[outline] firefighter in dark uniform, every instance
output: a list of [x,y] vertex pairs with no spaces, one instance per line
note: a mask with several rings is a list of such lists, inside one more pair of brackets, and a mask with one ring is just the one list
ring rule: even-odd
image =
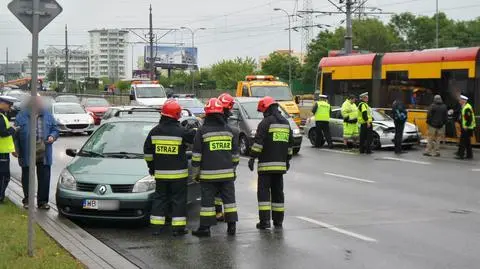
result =
[[264,118],[258,126],[254,141],[250,151],[251,155],[248,165],[250,170],[253,171],[254,167],[255,158],[258,158],[258,177],[257,192],[259,215],[260,222],[256,224],[257,229],[267,229],[271,227],[270,219],[272,218],[275,228],[280,229],[283,227],[284,209],[283,174],[285,174],[290,166],[290,160],[293,154],[293,135],[289,123],[281,114],[277,104],[272,97],[267,96],[259,100],[257,111],[264,113]]
[[6,114],[10,109],[16,99],[11,97],[5,96],[0,96],[0,158],[0,203],[3,203],[5,198],[5,192],[9,183],[10,179],[10,153],[15,153],[15,147],[13,139],[16,129],[10,125],[9,119],[7,118]]
[[473,159],[473,152],[471,142],[471,138],[476,127],[476,121],[474,112],[472,106],[468,102],[468,97],[461,95],[459,102],[461,106],[461,135],[458,150],[456,154],[456,159]]
[[358,106],[358,122],[360,125],[360,146],[359,144],[361,154],[370,154],[372,153],[371,149],[371,145],[373,137],[373,130],[372,121],[373,121],[371,108],[368,104],[369,97],[368,96],[368,92],[364,92],[359,96],[361,100]]
[[200,237],[210,236],[210,227],[217,224],[215,208],[215,196],[218,192],[223,202],[225,223],[227,221],[227,235],[235,235],[236,231],[236,224],[238,217],[235,196],[235,188],[234,181],[236,176],[235,171],[239,161],[238,150],[238,138],[227,124],[223,114],[224,108],[221,102],[216,98],[211,98],[205,106],[205,111],[206,117],[203,125],[198,131],[195,137],[192,157],[193,175],[194,179],[199,178],[201,185],[201,197],[200,225],[197,230],[192,232],[193,235]]
[[[223,110],[225,120],[228,124],[228,119],[232,114],[231,110],[232,110],[234,103],[234,99],[231,95],[227,93],[222,93],[218,98],[218,99],[222,104],[224,109]],[[224,220],[223,206],[223,202],[220,196],[220,192],[218,192],[215,197],[215,201],[216,217],[217,221],[223,222]],[[230,126],[235,135],[237,135],[233,137],[238,137],[238,130],[236,130],[236,128]]]
[[324,95],[319,95],[319,101],[315,103],[312,109],[312,113],[314,114],[315,121],[316,139],[315,143],[316,143],[315,147],[319,148],[321,146],[320,143],[322,140],[326,142],[331,150],[333,147],[330,131],[329,124],[331,111],[331,107],[328,101],[328,96]]
[[163,105],[159,124],[152,129],[148,135],[144,145],[144,152],[150,175],[154,176],[156,183],[156,190],[153,201],[150,222],[154,235],[160,234],[164,228],[166,218],[169,214],[171,204],[171,223],[174,236],[180,236],[187,233],[186,228],[187,181],[189,176],[188,169],[188,162],[186,153],[187,143],[192,145],[195,134],[195,130],[187,130],[179,125],[178,119],[181,117],[181,107],[175,99],[169,99]]

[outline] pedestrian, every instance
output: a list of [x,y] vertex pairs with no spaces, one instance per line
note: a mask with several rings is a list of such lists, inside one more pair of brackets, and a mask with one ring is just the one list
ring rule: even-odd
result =
[[316,139],[315,143],[317,148],[321,147],[321,141],[326,141],[330,149],[332,149],[333,145],[330,132],[329,124],[331,111],[331,107],[328,101],[328,96],[324,95],[319,95],[319,101],[315,103],[312,109],[312,113],[314,114],[316,127]]
[[429,109],[427,114],[428,136],[428,141],[424,156],[440,156],[440,143],[443,139],[445,135],[445,126],[447,122],[448,116],[448,111],[447,107],[444,103],[440,95],[435,95],[433,102]]
[[181,236],[186,234],[186,218],[188,171],[188,161],[186,153],[187,147],[187,143],[192,145],[195,134],[195,130],[187,130],[179,125],[179,121],[182,111],[181,107],[176,100],[170,99],[165,102],[162,108],[160,123],[150,131],[144,143],[144,152],[150,175],[154,176],[156,183],[156,190],[153,198],[150,222],[153,234],[158,235],[163,231],[166,224],[166,218],[171,212],[171,219],[172,231],[174,236]]
[[28,208],[29,182],[29,147],[30,131],[30,119],[32,112],[33,102],[36,102],[35,109],[37,110],[35,123],[36,121],[36,171],[38,184],[37,197],[37,204],[38,208],[47,210],[51,208],[48,203],[49,199],[50,183],[52,159],[52,146],[59,136],[59,132],[53,115],[44,107],[40,97],[30,99],[28,106],[18,114],[15,121],[15,125],[19,128],[15,139],[17,148],[19,165],[22,167],[22,184],[24,195],[23,204],[24,208]]
[[259,123],[254,140],[253,144],[250,151],[251,157],[248,163],[249,168],[252,172],[254,168],[255,159],[258,158],[258,165],[257,169],[258,175],[257,193],[259,216],[259,222],[255,227],[262,230],[271,228],[271,218],[276,229],[283,229],[284,213],[285,209],[284,200],[283,175],[290,169],[290,163],[293,153],[293,138],[292,131],[288,122],[281,114],[278,108],[278,103],[271,97],[267,96],[259,100],[257,110],[263,113],[264,119]]
[[403,153],[402,149],[403,135],[405,124],[407,120],[408,114],[405,104],[403,103],[399,97],[398,96],[394,102],[393,101],[392,108],[392,113],[394,122],[395,130],[394,142],[395,148],[395,154],[399,154]]
[[359,132],[357,123],[358,121],[358,108],[356,105],[356,95],[350,95],[346,101],[342,105],[341,110],[341,114],[344,120],[343,127],[343,132],[344,144],[348,147],[350,143],[354,143],[357,141]]
[[11,108],[16,99],[12,97],[4,96],[0,96],[0,113],[1,117],[0,122],[0,203],[3,203],[5,198],[5,192],[9,183],[10,179],[10,153],[15,154],[15,147],[13,137],[16,131],[16,127],[10,125],[10,123],[6,115]]
[[373,120],[371,108],[368,104],[369,99],[368,92],[364,92],[359,96],[361,100],[358,106],[358,111],[359,115],[358,118],[358,122],[360,125],[360,144],[359,146],[360,154],[370,154],[372,153],[371,149],[371,145],[373,137],[373,128],[372,124]]
[[[461,114],[461,135],[457,153],[456,155],[456,159],[473,159],[473,152],[471,142],[471,137],[473,136],[473,132],[476,126],[475,115],[472,106],[468,102],[469,98],[461,94],[459,101],[462,107]],[[466,158],[465,155],[465,150],[466,152]]]
[[201,198],[200,224],[197,230],[192,232],[193,235],[200,237],[206,237],[210,236],[210,227],[217,224],[215,208],[215,195],[219,193],[223,203],[225,213],[224,218],[227,223],[227,235],[235,235],[236,231],[236,224],[238,217],[235,196],[235,187],[234,183],[236,176],[235,169],[239,162],[238,147],[238,138],[227,124],[225,120],[223,104],[216,98],[211,98],[205,106],[205,113],[206,115],[203,126],[197,131],[194,141],[192,161],[193,173],[192,177],[200,180],[201,188]]
[[[222,103],[223,107],[223,114],[226,122],[228,123],[228,119],[232,114],[231,109],[232,111],[234,103],[234,99],[230,94],[226,93],[222,93],[218,98],[218,100]],[[218,192],[215,197],[215,201],[216,217],[217,221],[224,222],[223,202],[221,198],[220,192]],[[234,133],[234,137],[238,138],[239,132],[235,127],[230,126],[232,130]]]

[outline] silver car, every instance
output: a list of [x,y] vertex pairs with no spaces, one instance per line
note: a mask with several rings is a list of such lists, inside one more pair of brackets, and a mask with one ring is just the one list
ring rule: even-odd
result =
[[[258,102],[261,98],[238,97],[235,100],[235,104],[232,110],[232,115],[228,121],[229,126],[239,129],[239,147],[241,155],[248,155],[250,147],[253,143],[253,139],[255,136],[258,125],[264,117],[262,113],[257,111]],[[293,132],[294,144],[293,149],[293,153],[296,154],[300,151],[302,140],[302,135],[299,128],[290,116],[280,107],[279,108],[282,114],[288,121]]]
[[[387,115],[380,109],[376,109],[372,109],[373,125],[373,136],[372,147],[375,149],[394,147],[394,143],[393,141],[395,133],[395,128],[393,119]],[[334,142],[338,142],[343,143],[343,119],[341,113],[341,108],[334,108],[331,113],[331,117],[329,125],[333,143]],[[405,147],[411,147],[420,143],[421,139],[421,135],[416,125],[407,122],[404,129],[402,145]],[[314,117],[312,117],[307,120],[304,130],[312,145],[315,145],[316,140],[315,121]],[[325,140],[320,141],[320,145],[324,145]]]
[[60,133],[86,133],[89,135],[93,132],[95,127],[93,119],[91,115],[87,113],[81,105],[77,103],[53,103],[50,108],[58,126]]

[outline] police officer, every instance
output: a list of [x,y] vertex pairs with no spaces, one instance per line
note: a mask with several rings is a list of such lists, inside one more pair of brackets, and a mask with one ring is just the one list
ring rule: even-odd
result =
[[330,119],[331,107],[328,101],[328,96],[324,95],[319,95],[319,101],[315,103],[312,109],[312,113],[314,114],[316,125],[316,143],[315,147],[321,147],[320,142],[323,140],[328,143],[329,148],[333,148],[333,145],[330,132],[329,123]]
[[358,122],[360,125],[360,153],[362,154],[366,153],[367,155],[372,153],[371,149],[371,145],[373,137],[373,132],[372,121],[373,121],[371,109],[368,104],[369,97],[368,96],[368,92],[364,92],[359,96],[361,100],[358,106]]
[[[473,159],[473,154],[471,142],[471,137],[473,136],[473,132],[476,126],[475,115],[472,106],[468,102],[468,97],[461,95],[459,102],[461,106],[461,135],[458,150],[456,154],[456,158],[461,160],[466,159]],[[466,158],[465,155],[465,150],[466,152]]]
[[236,231],[236,223],[238,219],[235,197],[235,169],[239,162],[238,147],[238,138],[227,124],[225,120],[223,104],[216,98],[211,98],[205,106],[205,111],[206,117],[203,125],[198,131],[195,137],[192,157],[193,175],[194,179],[199,178],[201,185],[201,196],[200,225],[198,229],[192,232],[193,236],[204,237],[210,236],[210,227],[217,224],[214,199],[217,193],[219,193],[223,203],[225,213],[224,218],[228,225],[227,230],[227,235],[235,235]]
[[341,110],[341,114],[344,120],[343,127],[343,133],[344,143],[347,147],[350,142],[356,143],[358,136],[358,124],[357,126],[358,118],[358,109],[355,103],[356,99],[355,95],[350,95],[348,99],[342,104]]
[[15,147],[12,135],[13,136],[17,128],[11,126],[9,120],[5,114],[9,111],[16,99],[11,97],[5,96],[0,96],[0,116],[1,114],[0,123],[0,203],[3,203],[5,198],[5,192],[9,183],[10,179],[10,153],[15,153]]
[[284,213],[284,203],[283,176],[290,167],[289,163],[293,153],[293,138],[292,131],[288,122],[281,114],[277,104],[272,97],[267,96],[259,100],[257,110],[263,113],[264,118],[258,126],[254,141],[250,151],[251,155],[248,165],[250,170],[253,171],[254,167],[255,158],[258,158],[258,165],[257,169],[258,173],[257,196],[260,222],[256,224],[257,229],[267,229],[271,227],[270,219],[272,218],[275,228],[280,229],[283,227]]
[[186,228],[187,180],[189,175],[188,170],[188,163],[186,153],[187,143],[192,144],[195,134],[195,130],[186,130],[180,126],[178,120],[181,116],[181,107],[175,99],[169,99],[163,105],[159,124],[150,131],[144,144],[144,152],[150,175],[154,176],[156,183],[156,190],[153,201],[150,222],[154,236],[161,233],[165,225],[166,216],[170,213],[169,207],[171,204],[171,223],[174,236],[180,236],[187,233]]
[[[232,110],[234,103],[234,99],[230,94],[226,93],[222,93],[218,98],[219,100],[222,104],[224,109],[223,110],[225,120],[228,124],[228,119],[232,114],[231,110]],[[223,204],[223,202],[220,196],[220,192],[218,192],[215,197],[215,201],[216,217],[217,221],[224,221]],[[230,126],[232,129],[232,131],[237,135],[234,137],[238,137],[238,131],[237,129]]]

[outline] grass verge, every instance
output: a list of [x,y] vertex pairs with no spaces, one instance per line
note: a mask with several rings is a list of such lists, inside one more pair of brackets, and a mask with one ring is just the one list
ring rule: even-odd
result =
[[0,205],[0,268],[20,268],[39,269],[43,268],[47,269],[82,268],[86,268],[71,256],[67,251],[60,246],[51,238],[37,225],[35,228],[35,257],[29,257],[27,253],[27,212],[17,207],[7,199],[6,202]]

